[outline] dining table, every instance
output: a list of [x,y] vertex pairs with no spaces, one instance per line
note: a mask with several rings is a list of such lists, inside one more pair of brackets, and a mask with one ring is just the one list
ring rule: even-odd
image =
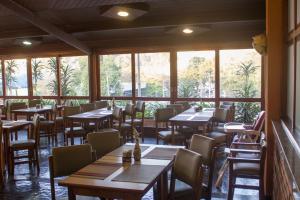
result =
[[174,138],[175,132],[175,127],[178,126],[182,126],[197,127],[195,128],[203,127],[202,134],[206,135],[209,123],[213,120],[214,114],[214,109],[207,109],[199,110],[199,112],[196,108],[192,107],[183,112],[178,114],[168,120],[171,122],[172,130],[172,138],[171,140],[173,145],[175,142],[175,136]]
[[69,122],[70,126],[71,145],[74,145],[74,138],[72,135],[74,128],[74,123],[77,122],[84,124],[94,123],[95,129],[95,131],[99,131],[99,129],[100,125],[103,120],[108,119],[110,120],[112,116],[112,110],[109,110],[105,108],[101,108],[103,109],[97,109],[90,111],[77,114],[68,116],[66,116],[66,120]]
[[27,120],[29,121],[31,116],[33,116],[35,114],[45,115],[46,119],[49,119],[50,117],[50,115],[53,111],[53,107],[51,106],[45,106],[41,107],[32,107],[20,109],[12,110],[11,113],[14,114],[14,120],[16,120],[18,119],[18,115],[25,115]]
[[64,179],[59,181],[58,185],[63,186],[68,188],[68,194],[69,200],[75,200],[77,195],[100,197],[111,199],[140,200],[157,182],[157,188],[160,200],[164,200],[168,198],[168,172],[172,167],[176,153],[179,148],[184,148],[183,146],[143,144],[140,144],[141,152],[141,161],[134,161],[133,157],[130,162],[122,162],[122,156],[124,151],[133,150],[135,146],[133,143],[127,143],[107,154],[93,163],[84,167],[78,171],[69,176]]

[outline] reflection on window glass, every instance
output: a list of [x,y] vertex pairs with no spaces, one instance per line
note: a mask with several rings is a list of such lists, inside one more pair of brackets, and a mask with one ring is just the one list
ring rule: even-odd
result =
[[215,81],[215,51],[188,51],[186,52],[177,52],[177,66],[178,88],[178,97],[182,97],[187,98],[189,97],[194,98],[210,98],[215,96],[215,89],[214,85]]
[[[296,87],[296,118],[296,127],[300,132],[300,40],[298,40],[297,43],[297,59],[296,76],[296,82],[297,80]],[[300,4],[300,1],[299,2]]]
[[140,97],[170,97],[170,53],[161,52],[159,53],[140,53],[136,54],[135,59],[136,65],[135,69],[136,77],[135,76],[136,82],[136,95]]
[[131,54],[115,54],[113,55],[101,55],[100,58],[100,66],[101,92],[101,96],[131,96],[132,94],[132,90],[131,67]]
[[56,77],[57,71],[56,60],[55,56],[51,58],[34,58],[31,60],[32,72],[32,77],[33,95],[36,96],[50,96],[57,95],[57,91],[58,85]]
[[25,59],[14,59],[12,60],[5,60],[5,70],[6,90],[6,95],[11,96],[27,96],[28,94],[27,72],[27,60]]
[[152,118],[152,119],[154,118],[154,114],[156,110],[156,109],[160,108],[164,108],[165,107],[169,104],[171,103],[167,101],[146,101],[145,104],[145,118]]
[[62,57],[61,60],[60,72],[61,86],[61,90],[62,96],[88,96],[89,94],[89,85],[88,64],[88,57],[86,56],[76,56],[74,57]]
[[220,96],[223,97],[248,98],[257,98],[261,97],[261,56],[253,49],[241,49],[237,50],[221,50],[220,53]]

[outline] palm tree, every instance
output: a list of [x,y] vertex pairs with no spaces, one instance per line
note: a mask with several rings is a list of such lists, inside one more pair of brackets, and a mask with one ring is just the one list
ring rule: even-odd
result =
[[32,74],[33,84],[33,88],[36,95],[37,91],[37,84],[38,80],[42,80],[43,78],[42,70],[44,67],[44,65],[43,65],[41,60],[36,59],[32,59]]
[[61,88],[62,96],[67,96],[71,94],[72,92],[71,85],[72,87],[73,81],[72,79],[73,73],[74,70],[73,70],[70,65],[63,65],[62,63],[61,68],[61,84]]
[[12,90],[13,84],[17,82],[17,80],[15,76],[16,71],[18,68],[17,64],[16,64],[15,60],[7,60],[6,63],[5,69],[6,73],[5,74],[6,84],[9,89],[9,92],[11,96],[12,94]]
[[53,57],[48,60],[48,68],[50,71],[50,76],[54,76],[55,78],[48,83],[47,86],[50,91],[52,95],[56,95],[58,92],[58,83],[56,78],[57,72],[56,58]]

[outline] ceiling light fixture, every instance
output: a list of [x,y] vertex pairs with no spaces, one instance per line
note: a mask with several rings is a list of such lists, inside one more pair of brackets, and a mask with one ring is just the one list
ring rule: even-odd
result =
[[128,17],[129,16],[129,12],[125,11],[118,11],[117,15],[118,13],[118,16],[123,17]]
[[22,44],[26,46],[28,46],[32,45],[32,42],[28,41],[29,40],[25,40],[21,42],[23,43]]
[[188,28],[185,28],[181,31],[186,34],[190,34],[194,32],[192,29]]

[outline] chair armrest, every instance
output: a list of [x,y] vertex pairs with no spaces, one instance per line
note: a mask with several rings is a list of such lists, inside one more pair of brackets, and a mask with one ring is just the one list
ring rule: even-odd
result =
[[237,142],[232,142],[232,145],[246,146],[255,146],[259,147],[260,145],[260,143],[251,143]]
[[234,154],[239,153],[247,153],[245,154],[250,153],[248,154],[254,153],[258,153],[258,154],[262,152],[259,150],[245,149],[230,149],[230,153],[236,153]]
[[260,159],[243,158],[229,157],[227,157],[227,159],[229,162],[230,163],[260,163]]

